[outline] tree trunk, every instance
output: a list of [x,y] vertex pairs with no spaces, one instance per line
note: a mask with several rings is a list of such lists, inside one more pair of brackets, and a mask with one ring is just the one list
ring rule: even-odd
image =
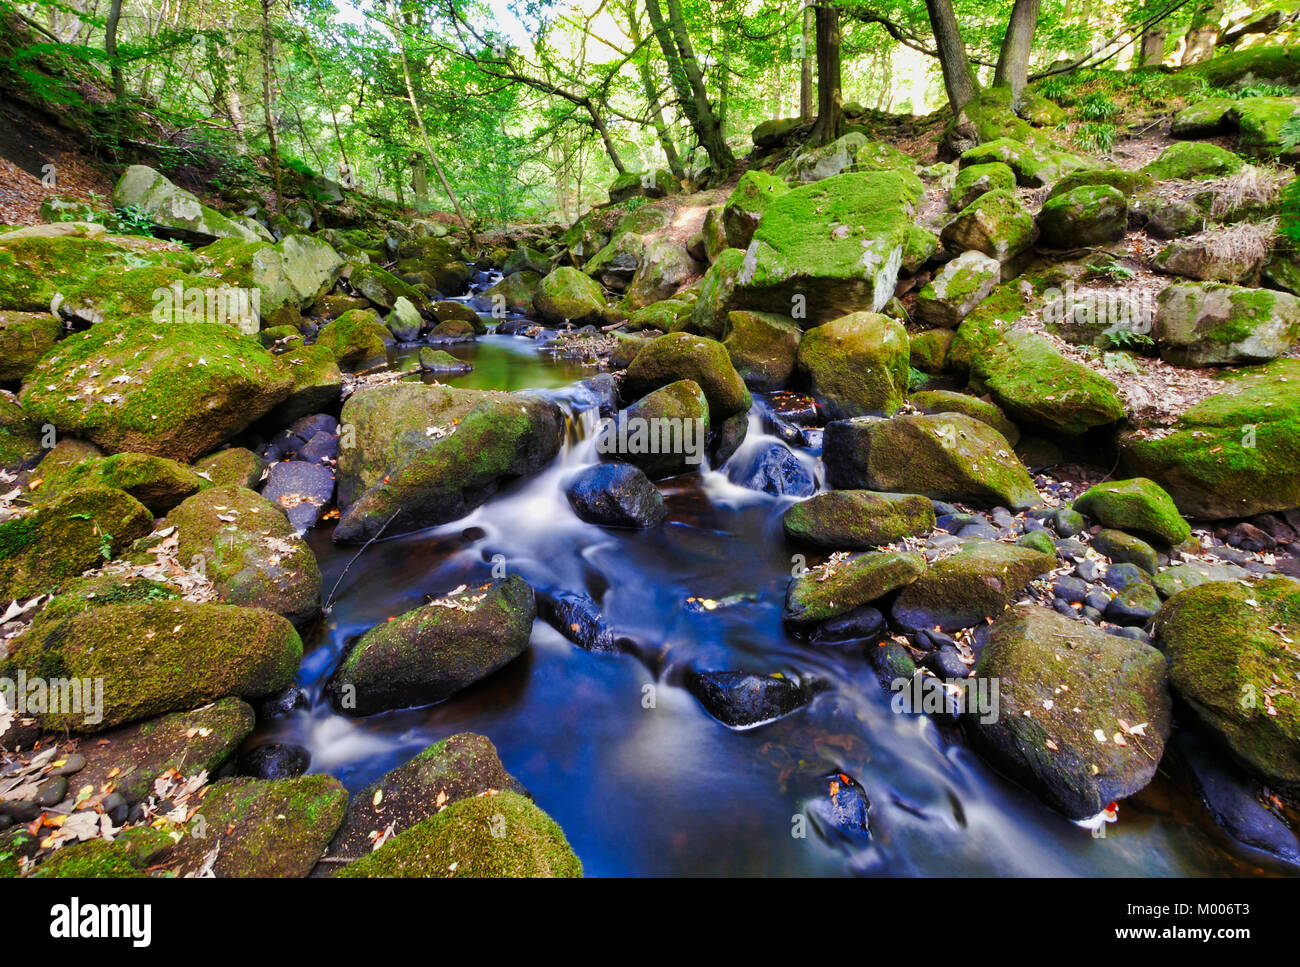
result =
[[829,143],[837,138],[843,119],[841,102],[842,98],[839,11],[837,7],[827,2],[816,6],[816,35],[818,78],[818,115],[810,136],[811,143],[818,145]]
[[703,76],[685,25],[680,0],[667,0],[669,17],[665,19],[658,0],[645,0],[645,6],[657,39],[667,61],[674,88],[682,104],[682,108],[712,164],[715,179],[723,181],[735,166],[735,158],[725,140],[721,127],[709,101]]
[[279,141],[271,109],[273,40],[270,17],[271,0],[260,0],[261,12],[262,68],[264,121],[269,144],[269,162],[272,171],[277,213],[282,210],[283,199],[282,175],[279,155]]
[[105,53],[109,63],[115,99],[118,103],[125,99],[125,82],[121,64],[118,58],[117,35],[122,9],[122,0],[112,0],[105,27]]
[[1186,37],[1181,63],[1184,66],[1208,59],[1214,51],[1219,32],[1220,4],[1219,0],[1212,0],[1196,10]]
[[951,0],[926,0],[926,6],[936,43],[943,74],[945,88],[954,116],[975,96],[978,87],[954,13]]
[[[665,119],[648,59],[649,51],[643,51],[638,59],[638,72],[647,101],[650,117],[671,173],[680,180],[685,179],[685,171],[672,138],[671,131]],[[631,39],[638,48],[642,46],[643,39],[634,2],[628,2],[625,11],[629,20]]]
[[1161,66],[1164,59],[1167,30],[1162,26],[1156,26],[1144,33],[1138,64],[1141,68],[1155,68]]
[[812,119],[812,51],[815,27],[815,15],[813,7],[806,0],[801,19],[800,103],[800,118],[805,121]]
[[1026,82],[1034,35],[1039,14],[1040,0],[1015,0],[1007,31],[1001,47],[993,84],[998,87],[1009,87],[1013,93],[1013,98],[1018,99]]

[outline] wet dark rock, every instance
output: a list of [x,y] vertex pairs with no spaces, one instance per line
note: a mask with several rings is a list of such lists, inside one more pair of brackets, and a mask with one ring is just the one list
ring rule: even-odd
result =
[[936,519],[935,526],[952,534],[956,534],[961,528],[976,522],[977,518],[975,515],[954,510],[940,514]]
[[933,628],[922,628],[917,630],[915,635],[917,646],[930,651],[946,647],[956,647],[956,642],[950,635]]
[[28,823],[38,818],[45,809],[33,801],[21,800],[0,800],[0,815],[9,818],[14,823]]
[[1106,619],[1116,624],[1124,626],[1141,626],[1146,624],[1159,612],[1161,604],[1160,599],[1152,584],[1136,581],[1122,587],[1105,610]]
[[611,373],[600,373],[594,376],[582,381],[578,385],[596,405],[600,416],[608,418],[617,414],[618,405],[617,381]]
[[869,836],[869,817],[871,803],[864,788],[853,778],[840,771],[823,778],[825,789],[824,794],[808,803],[808,810],[818,831],[832,843],[846,838],[850,841],[861,841]]
[[774,495],[804,497],[816,493],[816,485],[811,473],[788,447],[775,443],[766,447],[746,466],[732,469],[729,474],[733,482],[745,487]]
[[613,630],[601,612],[598,603],[585,592],[558,590],[538,593],[538,608],[540,616],[568,639],[586,650],[601,653],[614,653],[618,651]]
[[1071,605],[1071,604],[1058,597],[1053,599],[1051,603],[1052,609],[1067,617],[1073,618],[1077,618],[1077,613]]
[[1102,580],[1104,584],[1114,590],[1119,590],[1132,583],[1137,582],[1149,583],[1150,579],[1145,571],[1131,563],[1117,563],[1108,566]]
[[911,653],[904,645],[891,641],[869,649],[867,655],[873,667],[881,679],[887,683],[899,679],[909,679],[915,675],[917,668]]
[[1087,583],[1078,577],[1064,576],[1056,579],[1054,586],[1054,592],[1057,597],[1069,603],[1082,603],[1085,599],[1089,589]]
[[1191,733],[1183,732],[1171,742],[1191,775],[1198,793],[1213,819],[1230,837],[1248,847],[1258,850],[1292,865],[1300,866],[1300,845],[1295,832],[1263,804],[1259,784]]
[[237,769],[240,774],[259,779],[282,779],[291,778],[304,774],[308,769],[311,759],[309,751],[301,746],[277,743],[268,743],[246,751],[240,754],[237,761]]
[[922,664],[941,678],[950,679],[967,678],[971,673],[971,669],[963,662],[959,653],[955,647],[946,645],[931,652],[923,659]]
[[1087,548],[1082,542],[1072,538],[1063,538],[1055,542],[1056,553],[1061,558],[1068,561],[1077,561],[1085,558]]
[[974,538],[990,540],[997,540],[1003,535],[995,526],[982,522],[973,522],[960,528],[955,535],[964,538]]
[[37,805],[45,807],[52,807],[60,803],[66,797],[68,788],[68,781],[66,777],[56,776],[47,778],[39,783],[33,800]]
[[280,507],[295,528],[302,531],[315,525],[334,496],[334,473],[328,466],[294,460],[274,464],[270,469],[262,495]]
[[1084,599],[1086,607],[1096,610],[1099,614],[1105,611],[1109,606],[1111,598],[1105,591],[1098,588],[1094,588],[1089,590]]
[[1118,627],[1111,632],[1117,636],[1143,642],[1150,642],[1150,634],[1140,627]]
[[105,797],[101,803],[101,807],[115,825],[120,826],[126,822],[130,812],[130,805],[120,793],[114,791]]
[[64,757],[62,765],[51,769],[45,774],[48,776],[69,776],[73,775],[85,767],[87,761],[85,757],[79,753],[73,753]]
[[665,519],[667,512],[662,495],[642,470],[629,464],[613,462],[600,464],[583,471],[570,482],[566,494],[570,504],[579,518],[587,522],[606,526],[643,528],[656,526]]
[[284,717],[299,709],[305,709],[309,707],[309,697],[306,691],[302,686],[295,683],[276,695],[264,700],[258,705],[257,714],[260,719],[272,719]]
[[322,430],[313,435],[302,447],[297,453],[297,459],[314,464],[323,464],[336,459],[339,447],[339,441],[336,434]]
[[710,426],[707,441],[707,454],[711,467],[720,468],[737,452],[747,435],[749,423],[747,412],[738,412],[718,423]]
[[746,730],[767,724],[792,713],[808,704],[814,695],[809,685],[784,676],[764,675],[736,671],[692,672],[687,675],[686,686],[712,716],[728,727],[737,730]]
[[866,605],[816,626],[810,638],[811,643],[815,645],[825,645],[874,638],[884,629],[885,620],[883,615],[877,608]]
[[1074,575],[1079,579],[1085,582],[1092,583],[1101,579],[1101,565],[1093,559],[1086,558],[1076,563],[1074,570]]
[[495,332],[500,335],[523,336],[530,336],[535,337],[541,328],[537,322],[524,318],[510,318],[502,320],[497,326]]

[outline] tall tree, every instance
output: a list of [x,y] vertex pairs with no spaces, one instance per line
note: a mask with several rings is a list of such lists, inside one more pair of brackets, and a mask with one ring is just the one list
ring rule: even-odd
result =
[[125,81],[118,52],[117,36],[122,10],[122,0],[112,0],[106,22],[105,31],[105,54],[109,64],[115,100],[119,102],[123,101],[125,97]]
[[803,0],[803,7],[800,20],[800,118],[805,121],[812,119],[812,49],[815,30],[814,23],[815,13],[810,0]]
[[954,114],[972,100],[978,90],[978,84],[973,71],[964,41],[957,23],[951,0],[925,0],[927,12],[935,39],[947,96]]
[[1007,31],[1002,43],[993,81],[994,86],[1010,88],[1017,100],[1026,82],[1033,41],[1039,16],[1040,0],[1015,0]]
[[843,119],[842,100],[840,9],[835,3],[818,2],[815,8],[816,34],[818,109],[817,118],[809,137],[813,144],[825,144],[837,138]]

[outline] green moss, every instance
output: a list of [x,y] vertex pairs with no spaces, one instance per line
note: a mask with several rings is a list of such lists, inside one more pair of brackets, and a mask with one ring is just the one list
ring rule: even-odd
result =
[[1169,545],[1180,544],[1190,536],[1190,526],[1180,516],[1172,498],[1154,481],[1144,478],[1134,478],[1128,480],[1108,481],[1095,485],[1076,499],[1073,506],[1076,510],[1093,518],[1106,527],[1150,536]]
[[50,350],[63,335],[63,325],[60,320],[46,313],[27,313],[0,311],[0,382],[20,380],[27,376],[38,360]]
[[995,404],[967,394],[944,390],[930,390],[911,394],[908,401],[918,412],[930,414],[949,412],[962,413],[987,424],[997,430],[1013,447],[1019,442],[1020,431]]
[[1159,181],[1170,180],[1191,180],[1203,178],[1215,178],[1236,173],[1245,165],[1244,160],[1238,155],[1210,143],[1186,141],[1175,143],[1164,150],[1158,158],[1145,166],[1142,171]]
[[65,878],[82,879],[105,878],[140,878],[145,875],[136,865],[130,853],[122,845],[102,839],[93,839],[63,847],[45,859],[33,875],[34,878]]
[[921,554],[910,552],[876,552],[863,554],[818,570],[811,570],[791,582],[787,590],[783,619],[794,624],[812,624],[832,619],[876,600],[892,591],[916,581],[926,570],[926,560]]
[[149,239],[101,238],[64,237],[32,237],[7,241],[0,245],[0,308],[33,312],[48,311],[52,300],[63,288],[82,285],[88,274],[112,268],[119,273],[128,269],[148,266],[169,268],[173,273],[192,274],[200,270],[201,260],[178,246]]
[[392,336],[373,310],[350,310],[322,328],[317,337],[316,345],[325,347],[332,355],[335,362],[342,368],[354,370],[379,361],[387,361],[386,344],[392,340]]
[[950,194],[952,207],[958,210],[965,208],[975,201],[980,195],[992,190],[1012,190],[1015,186],[1015,174],[1005,163],[998,161],[970,164],[960,170]]
[[787,509],[782,519],[785,536],[789,540],[835,550],[865,550],[892,543],[905,537],[926,533],[934,527],[935,517],[932,500],[918,495],[888,494],[862,490],[835,490],[818,494]]
[[628,397],[635,398],[679,380],[692,379],[703,391],[708,400],[709,412],[714,420],[720,421],[736,413],[747,411],[752,404],[752,395],[733,366],[726,346],[715,340],[683,333],[671,333],[652,340],[640,351],[627,369],[623,391]]
[[766,210],[773,200],[787,193],[789,189],[783,180],[756,169],[752,169],[743,174],[722,209],[722,226],[726,236],[726,247],[747,248]]
[[35,474],[42,479],[40,485],[31,491],[33,498],[45,502],[74,489],[93,487],[122,490],[140,501],[152,512],[161,516],[185,498],[209,486],[209,482],[200,477],[190,468],[176,461],[144,454],[124,453],[102,458],[92,458],[72,465],[47,468],[44,461]]
[[906,331],[900,322],[878,313],[861,312],[848,315],[808,330],[799,344],[797,358],[798,369],[812,393],[821,400],[836,419],[872,413],[891,414],[899,409],[905,400],[909,383],[909,355]]
[[1055,555],[1043,554],[1030,547],[1010,545],[991,541],[971,540],[962,544],[958,553],[936,562],[917,581],[902,589],[891,613],[896,624],[910,629],[939,627],[943,631],[953,631],[997,615],[1020,596],[1025,586],[1039,575],[1049,572],[1057,564]]

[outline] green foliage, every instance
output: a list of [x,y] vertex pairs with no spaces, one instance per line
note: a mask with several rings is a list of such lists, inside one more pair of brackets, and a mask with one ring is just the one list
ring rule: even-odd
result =
[[1074,131],[1073,138],[1074,144],[1084,151],[1095,154],[1108,154],[1113,147],[1117,130],[1116,125],[1105,122],[1085,122],[1078,125]]
[[1086,121],[1107,121],[1119,114],[1121,109],[1116,103],[1104,94],[1099,92],[1085,94],[1079,101],[1076,112],[1077,116]]
[[930,384],[930,376],[927,374],[913,367],[909,366],[908,379],[908,386],[909,392],[915,392],[923,389]]

